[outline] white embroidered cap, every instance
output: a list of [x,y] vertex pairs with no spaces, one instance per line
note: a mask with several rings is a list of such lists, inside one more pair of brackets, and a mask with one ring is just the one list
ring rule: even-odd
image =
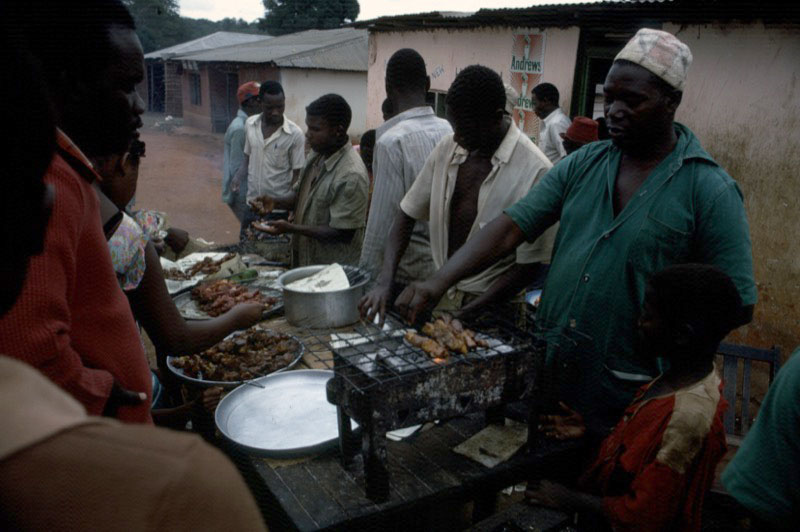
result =
[[683,90],[692,60],[692,54],[689,47],[670,33],[658,30],[643,28],[628,42],[615,58],[615,60],[626,60],[637,64],[650,71],[676,89]]

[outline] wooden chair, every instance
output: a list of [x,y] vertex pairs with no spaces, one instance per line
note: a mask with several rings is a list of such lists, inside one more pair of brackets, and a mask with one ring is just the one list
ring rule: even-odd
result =
[[[726,434],[730,440],[739,440],[744,437],[749,430],[752,423],[752,418],[750,414],[750,387],[751,365],[752,361],[759,361],[769,364],[769,383],[771,384],[780,366],[780,350],[776,347],[769,349],[762,349],[741,345],[722,343],[717,352],[723,356],[723,368],[722,372],[723,384],[723,396],[729,404],[729,408],[724,415],[723,422]],[[740,416],[741,422],[739,430],[736,429],[736,402],[738,383],[738,372],[739,360],[742,361],[741,411]]]

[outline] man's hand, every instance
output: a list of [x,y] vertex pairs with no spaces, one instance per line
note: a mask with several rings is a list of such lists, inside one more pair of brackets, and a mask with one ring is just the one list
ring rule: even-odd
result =
[[148,398],[145,392],[136,392],[125,389],[114,379],[110,393],[103,412],[103,416],[111,417],[115,417],[120,406],[135,406],[140,404]]
[[376,313],[379,317],[379,325],[382,327],[385,321],[386,308],[388,299],[391,295],[391,286],[377,284],[370,292],[363,296],[359,303],[359,310],[362,318],[366,318],[369,323],[373,323]]
[[571,409],[563,402],[558,403],[564,415],[546,415],[540,416],[539,430],[548,437],[561,440],[578,439],[584,436],[586,429],[582,416],[577,412]]
[[259,215],[263,216],[270,213],[274,210],[275,206],[275,201],[272,197],[266,196],[261,196],[252,201],[248,203],[252,211]]
[[200,399],[204,408],[208,413],[213,415],[221,399],[221,395],[223,390],[222,387],[212,387],[205,390],[201,394]]
[[232,178],[230,184],[230,188],[233,193],[238,193],[240,188],[240,181],[238,171]]
[[539,483],[537,487],[533,488],[529,485],[528,489],[525,494],[528,503],[541,505],[553,508],[570,509],[574,508],[578,493],[560,484],[543,479]]
[[265,224],[258,222],[253,222],[252,226],[258,230],[273,235],[279,235],[293,231],[294,225],[285,220],[272,220]]
[[395,307],[399,313],[405,317],[408,322],[412,324],[416,322],[417,317],[436,305],[446,291],[446,288],[440,288],[430,280],[415,282],[406,287],[395,302]]
[[257,303],[240,303],[233,307],[230,311],[233,317],[237,329],[246,329],[263,320],[264,305]]
[[177,254],[180,254],[185,248],[189,241],[189,235],[187,231],[176,228],[169,228],[167,231],[167,235],[164,239],[165,243]]

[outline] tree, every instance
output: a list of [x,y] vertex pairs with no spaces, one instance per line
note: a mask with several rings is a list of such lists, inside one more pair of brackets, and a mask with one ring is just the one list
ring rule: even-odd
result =
[[128,7],[136,23],[138,35],[145,53],[177,44],[186,40],[186,27],[179,15],[178,0],[123,0],[124,4]]
[[311,29],[330,29],[337,28],[356,19],[360,11],[358,0],[263,0],[266,13],[259,25],[271,35],[281,35]]

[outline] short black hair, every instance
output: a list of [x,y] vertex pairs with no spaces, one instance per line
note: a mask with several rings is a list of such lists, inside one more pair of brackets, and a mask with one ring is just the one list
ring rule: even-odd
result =
[[259,98],[263,98],[265,94],[266,95],[285,95],[282,85],[278,82],[273,80],[268,80],[260,83],[259,94]]
[[382,103],[381,108],[382,114],[384,119],[388,119],[394,116],[394,111],[392,101],[387,98],[385,98]]
[[349,127],[352,115],[350,107],[344,98],[337,94],[326,94],[314,101],[306,107],[306,116],[316,116],[325,119],[328,124],[333,127],[341,125],[346,132]]
[[376,130],[370,129],[363,133],[360,139],[360,146],[363,147],[363,146],[374,147],[376,140]]
[[532,91],[538,100],[550,102],[557,106],[559,105],[560,94],[557,88],[552,83],[541,83],[533,88]]
[[461,116],[465,113],[473,114],[479,120],[489,119],[498,110],[504,111],[506,101],[505,88],[501,78],[495,71],[487,67],[479,65],[471,65],[459,72],[449,89],[446,98],[446,103],[453,113]]
[[400,91],[419,90],[425,91],[428,77],[425,63],[421,55],[415,50],[408,48],[404,48],[395,52],[388,61],[386,69],[386,85]]
[[739,292],[730,277],[718,267],[712,265],[691,263],[670,266],[653,275],[648,283],[656,300],[650,302],[662,317],[673,327],[686,323],[692,326],[698,342],[702,345],[716,347],[723,338],[741,322],[742,302]]
[[111,56],[110,27],[117,26],[132,30],[137,29],[134,20],[127,8],[120,0],[76,0],[67,2],[62,0],[3,0],[9,2],[13,18],[17,19],[18,30],[25,33],[30,51],[40,63],[45,77],[52,84],[65,71],[87,76],[95,75],[107,67]]

